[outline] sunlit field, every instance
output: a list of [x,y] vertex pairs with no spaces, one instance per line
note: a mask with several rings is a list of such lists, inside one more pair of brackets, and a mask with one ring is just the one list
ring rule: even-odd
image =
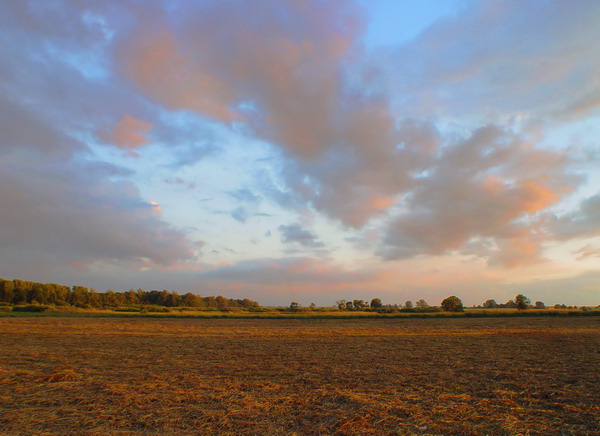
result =
[[0,319],[0,434],[334,434],[600,434],[600,318],[570,318],[390,319],[196,319],[17,317]]

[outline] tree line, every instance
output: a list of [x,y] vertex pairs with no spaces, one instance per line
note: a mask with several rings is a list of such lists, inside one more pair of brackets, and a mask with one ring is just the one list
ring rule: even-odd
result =
[[16,279],[8,280],[0,278],[0,303],[15,305],[37,304],[42,305],[69,306],[84,308],[107,308],[141,306],[186,307],[226,310],[232,308],[252,309],[260,307],[258,302],[248,299],[229,299],[220,295],[203,297],[189,292],[181,295],[175,291],[157,290],[146,291],[141,289],[118,292],[109,289],[105,292],[101,292],[81,286],[68,286],[52,283],[41,283]]
[[[381,299],[375,298],[370,301],[358,299],[350,300],[338,300],[335,305],[340,311],[351,311],[406,312],[411,312],[422,313],[443,311],[448,312],[460,312],[464,311],[464,306],[460,298],[453,295],[442,300],[439,306],[430,306],[425,299],[420,299],[414,303],[410,300],[406,301],[404,305],[390,304],[386,305],[382,304]],[[546,309],[544,302],[536,301],[533,305],[529,298],[522,294],[517,294],[514,299],[509,300],[505,303],[498,303],[493,299],[489,299],[481,305],[472,308],[496,309],[494,308],[511,308],[520,310],[535,309]],[[298,303],[293,302],[289,307],[294,309],[299,310]],[[566,305],[557,304],[553,307],[557,309],[567,308]]]
[[344,311],[366,311],[389,312],[399,311],[400,312],[418,312],[422,313],[433,312],[437,312],[441,310],[438,306],[431,306],[423,299],[418,300],[414,305],[412,301],[406,301],[403,306],[395,304],[383,304],[380,298],[374,298],[370,301],[361,299],[347,300],[343,299],[336,301],[335,307],[339,310]]
[[[180,295],[177,291],[161,290],[146,291],[141,289],[118,292],[110,289],[104,292],[98,292],[94,289],[81,286],[68,286],[52,283],[42,283],[17,279],[9,280],[0,278],[0,305],[20,306],[25,305],[41,305],[68,306],[82,308],[141,308],[145,306],[166,308],[183,307],[212,310],[268,310],[255,301],[247,298],[241,299],[233,299],[220,296],[202,296],[189,292]],[[408,299],[403,305],[391,304],[383,304],[380,298],[374,298],[369,301],[360,299],[347,300],[343,299],[337,301],[334,307],[341,311],[374,311],[383,313],[400,312],[422,313],[437,312],[463,312],[464,308],[461,299],[455,296],[448,296],[437,306],[430,306],[426,300],[420,299],[414,303]],[[522,310],[547,308],[543,302],[537,300],[533,305],[529,298],[521,293],[505,303],[498,303],[493,299],[488,299],[481,305],[472,307],[476,309],[512,308]],[[302,307],[298,302],[293,302],[287,307],[280,307],[275,310],[296,312],[301,311],[331,310],[331,308],[318,307],[313,303],[308,307]],[[556,304],[555,309],[570,309],[574,306]]]

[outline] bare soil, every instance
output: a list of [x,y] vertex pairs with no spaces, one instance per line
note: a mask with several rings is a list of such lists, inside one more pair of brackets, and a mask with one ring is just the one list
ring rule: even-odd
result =
[[0,318],[0,435],[209,434],[542,434],[600,434],[600,318],[383,319],[331,320],[88,318],[40,318]]

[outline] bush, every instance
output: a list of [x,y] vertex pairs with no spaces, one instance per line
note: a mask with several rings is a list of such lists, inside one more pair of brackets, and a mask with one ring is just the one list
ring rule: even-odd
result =
[[134,313],[141,312],[141,308],[137,307],[116,307],[118,308],[114,308],[113,311],[118,312],[130,312]]
[[38,305],[29,305],[25,306],[14,306],[12,310],[16,312],[45,312],[50,309],[50,306]]
[[1,305],[0,308],[0,312],[10,312],[12,311],[12,307],[11,306]]
[[417,308],[416,311],[418,313],[434,313],[441,312],[441,310],[439,307],[433,306],[430,306],[422,308]]

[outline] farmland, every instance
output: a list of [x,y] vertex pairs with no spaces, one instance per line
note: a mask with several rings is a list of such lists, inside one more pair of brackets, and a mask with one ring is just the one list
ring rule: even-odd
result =
[[235,319],[7,317],[0,319],[0,433],[5,434],[279,434],[452,434],[600,434],[600,318],[582,317],[383,319]]

